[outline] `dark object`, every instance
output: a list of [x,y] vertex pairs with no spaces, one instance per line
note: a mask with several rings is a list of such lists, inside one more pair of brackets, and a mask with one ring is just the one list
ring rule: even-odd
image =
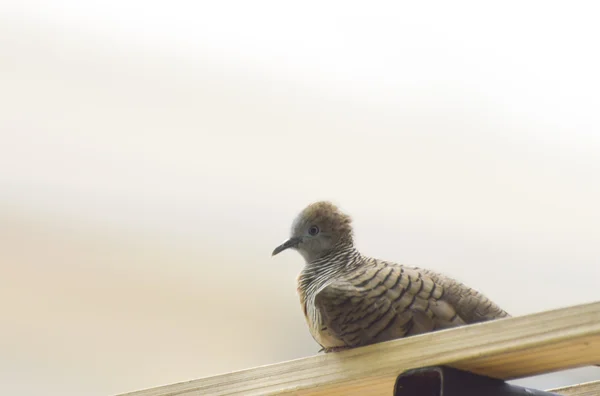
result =
[[443,366],[409,370],[399,375],[394,386],[394,396],[559,396],[558,394],[511,385],[501,380],[475,374]]

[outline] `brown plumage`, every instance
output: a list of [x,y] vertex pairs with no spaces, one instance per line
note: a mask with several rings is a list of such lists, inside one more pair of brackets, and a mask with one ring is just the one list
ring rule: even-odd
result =
[[426,269],[406,266],[364,256],[354,248],[351,218],[329,202],[316,202],[304,209],[293,222],[290,239],[274,250],[273,256],[288,248],[294,248],[305,258],[306,264],[298,279],[298,289],[300,300],[311,334],[326,352],[365,345],[442,329],[507,317],[507,313],[479,292],[453,279]]

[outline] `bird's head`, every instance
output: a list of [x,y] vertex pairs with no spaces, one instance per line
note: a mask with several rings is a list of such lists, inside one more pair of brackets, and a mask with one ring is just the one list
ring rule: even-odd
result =
[[291,234],[290,238],[274,250],[272,255],[275,255],[289,248],[296,249],[304,258],[306,262],[310,262],[323,256],[332,250],[342,245],[353,245],[353,233],[351,223],[351,218],[332,203],[326,201],[314,202],[308,206],[297,216],[292,225]]

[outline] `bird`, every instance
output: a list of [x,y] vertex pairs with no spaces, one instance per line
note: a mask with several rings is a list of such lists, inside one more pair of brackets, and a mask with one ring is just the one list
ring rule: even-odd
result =
[[305,264],[297,279],[297,289],[303,313],[312,337],[322,348],[319,352],[329,353],[464,325],[511,317],[508,313],[481,293],[452,278],[428,269],[408,266],[363,255],[355,248],[352,218],[330,201],[318,201],[308,205],[297,215],[292,224],[290,237],[272,251],[272,257],[288,249],[296,250],[304,258]]

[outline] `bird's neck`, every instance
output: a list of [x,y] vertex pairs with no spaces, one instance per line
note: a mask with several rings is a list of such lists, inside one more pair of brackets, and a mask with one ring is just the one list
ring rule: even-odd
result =
[[310,261],[307,261],[305,265],[305,270],[318,273],[321,272],[328,272],[334,270],[338,270],[342,271],[359,263],[362,256],[358,250],[351,244],[340,244],[333,249],[321,256]]
[[311,261],[307,261],[303,269],[298,278],[298,289],[301,295],[304,296],[316,293],[321,288],[339,276],[352,271],[359,267],[363,261],[363,257],[357,249],[351,243],[339,246],[322,256]]

